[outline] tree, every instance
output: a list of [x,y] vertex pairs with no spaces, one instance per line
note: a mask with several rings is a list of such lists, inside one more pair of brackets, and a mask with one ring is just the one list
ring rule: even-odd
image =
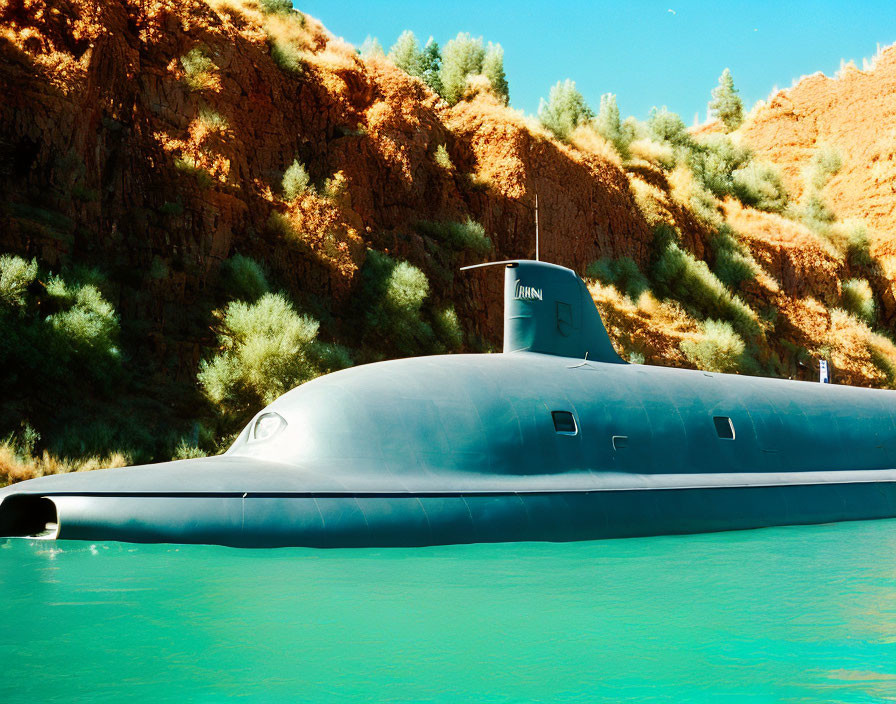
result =
[[444,97],[444,91],[440,73],[442,60],[439,46],[431,36],[423,49],[421,56],[421,77],[428,86],[436,93]]
[[376,37],[372,37],[368,35],[365,39],[358,51],[362,58],[366,59],[381,58],[385,56],[385,53],[379,41]]
[[468,33],[459,33],[455,39],[451,40],[446,44],[442,57],[440,77],[443,88],[443,97],[452,105],[458,102],[463,95],[466,85],[467,76],[482,74],[485,51],[482,38],[474,38]]
[[567,79],[554,85],[551,89],[548,101],[541,100],[538,113],[539,121],[560,139],[565,140],[577,126],[593,118],[594,114],[572,80]]
[[396,42],[391,48],[389,52],[388,57],[396,66],[412,76],[423,78],[423,56],[416,37],[412,31],[406,30],[401,34]]
[[509,100],[509,88],[504,69],[504,51],[500,44],[494,44],[489,41],[483,62],[482,73],[488,78],[494,92],[502,101],[506,105]]
[[722,122],[728,132],[736,129],[743,123],[743,104],[734,83],[730,70],[725,68],[719,79],[719,85],[711,91],[713,100],[709,103],[709,108],[712,114]]

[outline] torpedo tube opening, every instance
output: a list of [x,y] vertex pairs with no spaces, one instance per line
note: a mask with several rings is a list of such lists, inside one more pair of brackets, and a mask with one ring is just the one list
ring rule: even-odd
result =
[[55,539],[58,534],[58,515],[56,505],[51,499],[35,495],[22,494],[7,497],[0,505],[0,538],[19,537],[50,539]]

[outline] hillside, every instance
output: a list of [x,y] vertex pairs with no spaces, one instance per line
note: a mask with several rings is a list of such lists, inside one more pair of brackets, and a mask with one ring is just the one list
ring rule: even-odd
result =
[[[464,97],[453,106],[383,56],[362,56],[303,13],[263,11],[255,2],[17,0],[0,8],[0,80],[8,88],[0,107],[0,253],[21,258],[4,269],[5,330],[15,342],[0,348],[10,393],[0,409],[0,433],[13,433],[9,453],[29,456],[45,449],[67,458],[123,450],[133,459],[167,459],[176,447],[214,449],[279,386],[221,375],[251,347],[240,329],[258,330],[265,300],[266,340],[281,347],[252,359],[284,386],[341,366],[401,355],[496,349],[501,340],[501,277],[490,271],[458,273],[463,264],[534,255],[534,199],[538,194],[542,257],[592,277],[592,291],[621,353],[634,361],[813,379],[816,356],[831,359],[838,383],[890,385],[896,374],[896,349],[885,334],[895,314],[886,235],[876,235],[872,259],[859,240],[822,234],[781,203],[769,204],[767,167],[725,143],[705,143],[653,121],[620,147],[583,123],[566,140],[504,105],[487,83],[471,79]],[[780,167],[791,196],[798,196],[799,157],[770,149],[780,109],[774,101],[734,136]],[[845,167],[824,189],[838,216],[869,216],[880,233],[886,194],[847,209],[844,190],[864,173],[844,151]],[[302,365],[287,370],[278,321],[289,321]],[[37,341],[48,329],[67,352],[62,365]],[[68,319],[93,325],[83,353],[70,341],[87,333]],[[110,344],[98,344],[97,316],[107,322]],[[832,111],[819,108],[812,121],[819,131]],[[746,197],[737,187],[738,174],[754,179]],[[875,81],[888,64],[882,59],[866,80]]]

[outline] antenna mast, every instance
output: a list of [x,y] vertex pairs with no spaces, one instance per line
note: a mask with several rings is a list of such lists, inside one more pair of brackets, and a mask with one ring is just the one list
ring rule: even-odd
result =
[[535,230],[536,248],[535,257],[536,261],[539,261],[539,233],[538,210],[538,196],[536,190],[535,197]]

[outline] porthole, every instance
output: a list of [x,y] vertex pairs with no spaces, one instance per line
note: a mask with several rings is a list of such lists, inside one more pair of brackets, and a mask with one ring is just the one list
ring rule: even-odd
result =
[[286,422],[279,414],[270,412],[261,415],[254,421],[250,429],[248,442],[262,442],[270,439],[278,433],[282,428],[286,426]]
[[573,435],[577,435],[577,424],[574,415],[567,411],[553,411],[552,416],[555,430],[558,434]]
[[735,432],[732,420],[728,417],[713,417],[713,420],[717,434],[720,439],[727,439],[731,440],[735,439]]

